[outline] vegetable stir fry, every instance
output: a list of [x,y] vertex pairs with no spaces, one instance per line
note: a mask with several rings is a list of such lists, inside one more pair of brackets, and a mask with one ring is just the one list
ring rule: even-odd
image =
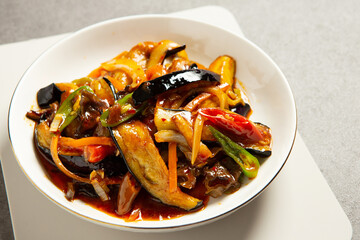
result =
[[244,90],[235,78],[236,70],[236,62],[234,58],[224,55],[217,58],[207,67],[189,59],[184,46],[167,39],[159,42],[142,42],[101,65],[87,76],[68,83],[53,83],[39,90],[37,95],[37,99],[40,110],[30,110],[26,116],[36,122],[34,141],[39,157],[53,182],[63,190],[68,200],[80,199],[100,209],[129,221],[152,219],[166,219],[202,209],[206,204],[209,197],[218,197],[224,194],[229,194],[239,189],[243,178],[253,179],[257,176],[260,165],[258,159],[271,156],[271,138],[270,127],[249,120],[252,110]]

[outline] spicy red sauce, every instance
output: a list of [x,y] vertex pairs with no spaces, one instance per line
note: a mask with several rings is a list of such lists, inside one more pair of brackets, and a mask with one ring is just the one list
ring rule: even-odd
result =
[[[182,190],[190,195],[199,199],[203,200],[203,207],[200,208],[193,211],[188,211],[175,207],[163,204],[157,199],[151,196],[146,190],[142,189],[136,199],[133,205],[132,211],[124,215],[119,215],[116,213],[117,191],[118,188],[113,188],[109,195],[111,200],[106,201],[102,201],[98,198],[94,198],[89,196],[79,194],[75,194],[74,198],[82,201],[99,210],[115,217],[123,218],[127,221],[150,220],[162,220],[176,218],[192,212],[203,210],[208,203],[209,197],[204,194],[206,190],[202,180],[199,180],[195,187],[190,190]],[[68,182],[72,182],[72,180],[61,172],[58,168],[50,163],[37,147],[35,147],[38,156],[49,178],[58,188],[64,192],[64,198],[68,188]]]

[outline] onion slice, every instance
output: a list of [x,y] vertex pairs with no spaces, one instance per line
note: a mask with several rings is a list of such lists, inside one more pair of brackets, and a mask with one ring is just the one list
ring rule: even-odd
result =
[[106,201],[110,199],[105,190],[101,187],[100,183],[96,180],[92,180],[91,183],[93,186],[95,191],[102,201]]
[[197,158],[200,147],[201,141],[202,132],[204,123],[204,119],[201,114],[198,114],[195,121],[194,126],[194,131],[192,145],[192,150],[191,163],[193,166]]
[[67,190],[65,196],[67,200],[72,201],[74,198],[75,194],[75,190],[73,182],[68,182],[67,185]]
[[108,195],[109,191],[110,191],[106,184],[106,183],[104,180],[104,171],[102,170],[93,170],[90,175],[90,183],[92,184],[95,191],[102,201],[106,201],[111,199],[110,198]]
[[50,149],[52,158],[54,162],[58,168],[60,170],[66,175],[69,177],[78,181],[86,183],[90,183],[90,180],[85,178],[80,177],[73,173],[68,170],[63,164],[60,159],[58,155],[58,146],[59,134],[57,134],[52,137],[51,142]]

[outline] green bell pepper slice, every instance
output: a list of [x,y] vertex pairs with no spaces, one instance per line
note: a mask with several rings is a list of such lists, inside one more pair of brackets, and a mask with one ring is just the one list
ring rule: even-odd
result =
[[[111,124],[107,122],[107,119],[109,115],[109,109],[107,109],[101,114],[100,119],[102,126],[107,127],[114,127],[120,124],[129,120],[139,113],[143,111],[147,105],[147,103],[145,102],[137,109],[136,109],[135,113],[129,114],[120,120],[116,122]],[[133,92],[129,94],[125,95],[124,97],[116,101],[117,104],[122,105],[126,104],[132,97]]]
[[90,92],[93,93],[93,90],[88,86],[83,86],[78,88],[67,97],[61,105],[55,115],[54,120],[57,119],[61,119],[60,123],[57,127],[52,125],[58,122],[54,121],[51,125],[50,129],[54,129],[52,130],[53,132],[56,127],[60,132],[67,126],[78,116],[81,107],[77,107],[75,110],[72,101],[74,98],[80,94],[82,90],[85,90]]
[[209,128],[213,135],[220,144],[222,147],[225,153],[232,158],[235,162],[239,164],[239,165],[243,171],[244,175],[248,177],[249,178],[254,178],[257,176],[258,170],[260,166],[258,159],[252,155],[242,147],[233,141],[228,137],[217,130],[213,127],[209,125]]

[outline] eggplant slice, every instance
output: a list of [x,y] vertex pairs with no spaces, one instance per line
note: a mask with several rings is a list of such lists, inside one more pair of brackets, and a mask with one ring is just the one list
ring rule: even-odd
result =
[[270,157],[272,153],[272,140],[271,129],[267,126],[263,124],[258,122],[254,122],[254,123],[261,133],[263,137],[263,140],[257,143],[244,145],[243,146],[247,151],[256,156],[264,158]]
[[250,114],[252,110],[250,105],[247,103],[244,104],[244,105],[241,103],[237,104],[239,105],[234,106],[231,110],[231,111],[236,113],[245,117],[249,117]]
[[[59,157],[66,168],[73,173],[82,177],[88,177],[90,173],[94,170],[98,170],[103,169],[105,172],[105,176],[110,177],[122,176],[127,173],[127,168],[123,160],[118,156],[110,155],[106,157],[101,161],[97,163],[90,163],[86,161],[83,156],[58,155]],[[52,165],[56,166],[52,159],[51,155],[50,150],[41,146],[37,144],[36,147],[38,151],[44,159]]]
[[202,201],[187,194],[182,192],[178,187],[174,193],[169,191],[168,170],[166,165],[161,157],[147,128],[146,125],[139,121],[132,121],[120,125],[112,129],[113,136],[116,141],[120,151],[122,152],[129,169],[136,178],[141,184],[150,194],[159,199],[162,203],[181,208],[185,210],[192,210],[202,206]]
[[220,76],[213,72],[207,70],[199,69],[188,69],[190,70],[185,70],[173,72],[154,79],[149,81],[143,82],[133,93],[132,98],[135,105],[141,104],[145,101],[154,97],[159,94],[194,82],[203,81],[210,85],[216,84],[220,82]]
[[48,108],[52,102],[58,101],[60,104],[61,95],[63,92],[53,83],[45,87],[40,89],[37,93],[37,100],[39,107],[44,108]]
[[[101,161],[97,163],[90,163],[83,158],[85,157],[81,156],[59,155],[59,157],[66,168],[73,173],[82,177],[88,177],[90,173],[94,170],[98,170],[103,169],[105,172],[105,176],[110,177],[121,176],[127,173],[127,167],[123,159],[119,156],[110,155],[106,157]],[[50,151],[48,148],[41,146],[38,139],[37,128],[35,128],[34,140],[35,146],[40,155],[48,162],[54,166],[56,166],[52,159]]]

